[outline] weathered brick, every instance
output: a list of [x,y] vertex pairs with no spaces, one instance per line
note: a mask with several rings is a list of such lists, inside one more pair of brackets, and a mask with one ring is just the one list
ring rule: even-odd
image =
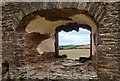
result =
[[[49,58],[49,56],[53,57],[54,53],[45,53],[45,56],[37,58],[39,57],[36,55],[40,54],[36,51],[36,48],[37,44],[32,40],[31,42],[32,37],[29,38],[31,39],[26,38],[27,34],[24,30],[24,28],[22,32],[15,31],[22,19],[30,14],[31,17],[34,17],[32,13],[32,12],[42,10],[40,9],[44,9],[61,8],[59,9],[66,8],[73,8],[82,9],[86,11],[86,13],[90,15],[97,24],[98,26],[98,31],[99,32],[95,33],[95,49],[97,49],[93,58],[94,65],[99,71],[97,72],[99,77],[102,78],[106,79],[115,78],[119,78],[120,76],[120,72],[119,74],[120,68],[119,70],[120,62],[120,38],[120,29],[119,24],[120,26],[119,19],[119,14],[117,10],[118,10],[118,3],[85,3],[84,7],[77,3],[47,3],[42,2],[38,3],[14,3],[11,5],[9,4],[3,7],[2,12],[3,10],[2,16],[3,14],[2,20],[3,20],[2,24],[3,40],[2,39],[3,48],[2,46],[3,52],[3,57],[9,59],[13,61],[16,61],[16,65],[22,64],[26,64],[23,62],[29,61],[33,63],[36,63],[36,61],[45,59]],[[21,24],[27,23],[29,22],[24,22]],[[38,44],[38,42],[40,41],[36,40]],[[12,57],[16,56],[15,57],[15,58]]]

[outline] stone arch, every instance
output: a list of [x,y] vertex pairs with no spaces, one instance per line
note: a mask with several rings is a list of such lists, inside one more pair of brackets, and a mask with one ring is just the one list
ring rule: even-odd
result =
[[[56,2],[52,3],[46,3],[42,2],[44,3],[25,3],[19,4],[13,9],[18,13],[13,14],[12,18],[13,22],[13,25],[15,29],[17,28],[20,23],[21,20],[25,17],[31,13],[35,12],[36,11],[47,9],[54,9],[69,8],[73,8],[81,10],[83,10],[89,14],[93,20],[97,22],[98,21],[100,20],[102,15],[103,15],[105,11],[104,7],[105,8],[103,5],[107,3],[98,3],[100,4],[96,3],[89,3],[81,2],[83,3],[69,2],[63,2],[59,3],[59,2],[54,3]],[[21,8],[19,7],[22,6]],[[100,13],[97,13],[98,12]]]
[[[65,8],[74,8],[83,10],[88,13],[97,24],[98,28],[98,30],[95,34],[94,37],[96,49],[95,52],[95,56],[93,61],[97,71],[98,71],[99,77],[104,78],[118,78],[120,77],[119,72],[119,65],[120,65],[118,61],[120,56],[119,55],[119,36],[118,38],[119,30],[119,15],[118,10],[119,3],[83,3],[77,2],[79,3],[70,2],[66,3],[62,2],[48,3],[41,2],[39,3],[35,3],[29,2],[31,3],[6,3],[5,7],[4,5],[3,8],[3,23],[2,21],[3,27],[3,37],[4,35],[3,41],[7,41],[9,43],[3,43],[3,51],[4,55],[6,54],[7,55],[8,52],[4,52],[5,50],[4,48],[8,48],[12,46],[11,45],[14,45],[14,41],[13,37],[11,37],[18,33],[16,33],[16,29],[21,22],[24,17],[35,11],[38,11],[42,9],[50,9],[54,8],[58,9]],[[14,55],[15,51],[11,51],[10,48],[8,51],[10,51],[12,52],[10,53]],[[5,36],[9,35],[9,40],[6,39]],[[11,44],[11,39],[13,43],[13,44]],[[8,31],[7,34],[4,32]],[[33,16],[32,13],[31,16]],[[8,57],[6,56],[4,56],[4,57]],[[110,58],[113,57],[115,58]],[[49,38],[49,35],[48,36]],[[7,46],[9,47],[6,47]]]
[[[71,8],[69,9],[49,9],[36,11],[24,17],[20,23],[22,23],[17,27],[16,31],[26,31],[27,33],[38,32],[43,34],[48,33],[53,33],[53,34],[55,33],[55,29],[56,27],[64,24],[77,22],[79,24],[86,24],[91,26],[92,30],[92,48],[95,48],[94,45],[94,39],[93,41],[94,35],[97,31],[97,26],[95,22],[96,21],[93,21],[91,17],[86,13],[82,10],[80,10]],[[44,50],[42,45],[42,48],[37,49],[37,50],[41,49]],[[49,28],[49,32],[48,29],[47,30],[44,28]],[[93,50],[93,54],[91,55],[94,55],[94,49]],[[45,25],[48,23],[50,25]],[[52,46],[52,48],[56,48],[53,46]],[[42,51],[38,53],[43,53]],[[52,28],[51,30],[51,26],[53,26]],[[46,14],[50,13],[49,14],[49,15]],[[39,28],[37,28],[38,25]],[[45,50],[48,51],[48,49]],[[43,23],[45,24],[40,24]],[[51,25],[50,27],[48,26]],[[36,28],[34,29],[35,26]],[[53,50],[55,49],[51,49]],[[54,14],[55,13],[57,14]],[[67,15],[64,15],[65,14]],[[40,17],[41,16],[43,17]]]
[[[27,3],[24,4],[28,4],[27,5],[23,7],[23,9],[18,12],[20,13],[15,14],[13,17],[13,22],[14,20],[19,21],[23,21],[21,22],[15,22],[14,24],[15,30],[17,26],[18,27],[22,29],[22,26],[28,26],[26,25],[30,23],[29,22],[35,19],[35,15],[34,14],[30,14],[36,12],[37,11],[41,11],[39,10],[43,9],[43,11],[47,9],[51,9],[54,7],[51,5],[53,7],[46,8],[48,7],[47,5],[45,9],[45,7],[40,9],[37,7],[41,4],[35,3],[32,4],[32,2],[31,5],[32,5],[34,6],[32,7],[30,7],[34,9],[30,9],[29,4],[30,6],[30,4]],[[86,6],[89,6],[89,4],[87,5],[87,3],[78,3],[80,4],[76,3],[62,3],[60,4],[62,5],[58,4],[59,6],[55,8],[61,9],[62,8],[70,8],[83,9],[83,11],[82,9],[80,13],[84,13],[89,12],[90,14],[90,11],[87,11],[87,10]],[[29,8],[29,11],[25,12],[24,11],[24,10],[28,10]],[[86,15],[90,16],[87,14],[82,16],[88,16]],[[93,6],[90,5],[92,8]],[[89,18],[92,19],[93,21],[93,18]],[[26,24],[23,23],[27,22],[26,23]],[[21,23],[20,24],[20,25],[17,24]],[[68,6],[71,5],[73,6]],[[79,6],[82,5],[84,6]],[[94,47],[94,42],[93,45]],[[18,30],[20,30],[19,28]]]

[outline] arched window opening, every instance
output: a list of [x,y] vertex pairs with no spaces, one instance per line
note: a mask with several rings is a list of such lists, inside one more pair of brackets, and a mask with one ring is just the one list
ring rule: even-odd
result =
[[56,54],[57,56],[66,55],[67,55],[67,58],[70,59],[79,59],[84,58],[91,59],[92,57],[92,40],[91,27],[88,25],[73,23],[67,25],[63,25],[61,26],[56,28],[56,35],[55,33],[56,41],[55,46]]
[[70,31],[71,32],[66,32],[62,30],[62,31],[58,33],[58,38],[59,36],[58,40],[59,38],[59,55],[66,54],[68,58],[73,59],[79,59],[79,57],[86,57],[86,58],[90,57],[90,34],[91,32],[85,29],[81,28],[80,27],[78,32],[74,30]]

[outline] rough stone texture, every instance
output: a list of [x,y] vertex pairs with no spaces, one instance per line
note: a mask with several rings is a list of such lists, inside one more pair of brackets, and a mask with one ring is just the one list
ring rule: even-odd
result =
[[[87,24],[91,26],[92,28],[92,35],[97,29],[95,22],[93,21],[92,20],[88,15],[82,14],[80,13],[84,12],[80,10],[80,11],[76,9],[71,9],[71,8],[69,9],[58,9],[58,10],[56,9],[42,10],[32,13],[33,16],[32,16],[31,18],[31,14],[26,16],[28,17],[26,19],[26,17],[22,20],[22,24],[18,27],[17,27],[18,29],[17,30],[21,31],[25,29],[25,30],[27,33],[38,32],[42,34],[50,33],[50,38],[45,40],[41,42],[37,48],[38,51],[41,55],[44,52],[55,52],[55,46],[54,48],[55,44],[54,46],[55,39],[54,32],[55,34],[55,29],[59,26],[63,27],[62,29],[66,28],[65,27],[65,25],[67,29],[69,29],[73,30],[75,28],[75,30],[80,28],[78,27],[73,27],[75,26],[79,26],[90,30],[88,26],[84,24]],[[32,19],[31,21],[31,19],[32,17],[35,18],[34,20]],[[77,22],[75,23],[69,23],[71,22]],[[79,23],[80,23],[80,25],[76,25]],[[30,20],[30,23],[27,22],[29,22]],[[66,26],[67,24],[68,26]],[[65,30],[67,31],[69,30]],[[47,14],[48,13],[50,14]],[[81,14],[78,14],[79,13]],[[76,15],[77,14],[79,15]]]
[[[45,71],[49,69],[50,72],[51,70],[50,75],[50,79],[54,80],[59,79],[69,79],[71,78],[71,74],[59,74],[54,72],[58,72],[71,73],[73,72],[75,74],[81,74],[95,76],[92,78],[96,78],[97,80],[97,73],[95,71],[94,67],[93,67],[91,62],[93,61],[88,61],[84,63],[79,62],[81,61],[76,61],[72,59],[67,60],[67,59],[62,58],[58,58],[56,59],[52,59],[51,62],[47,61],[47,60],[40,63],[39,62],[35,62],[37,63],[33,65],[34,64],[27,64],[22,68],[27,68],[39,70],[40,71],[29,71],[29,75],[30,77],[28,78],[33,80],[37,78],[38,79],[43,79],[47,78],[47,73],[43,71]],[[21,77],[21,78],[26,79],[26,73],[23,69],[22,71],[17,71],[15,76],[19,79]],[[82,76],[74,75],[73,78],[79,81],[81,79],[88,79],[91,77],[84,76],[84,77]],[[21,75],[22,75],[24,76],[20,76]]]
[[[2,30],[3,34],[2,38],[2,42],[3,48],[2,46],[3,53],[2,51],[3,57],[3,61],[6,60],[7,60],[10,66],[10,70],[12,74],[14,72],[13,70],[16,65],[20,66],[19,65],[20,61],[17,61],[18,58],[23,58],[24,55],[21,55],[23,51],[24,48],[21,47],[24,41],[24,37],[26,34],[25,30],[24,32],[23,30],[22,33],[18,33],[16,30],[20,23],[23,18],[24,17],[33,12],[36,11],[43,9],[60,8],[76,8],[84,10],[95,20],[98,26],[98,30],[96,32],[94,37],[95,43],[95,55],[93,58],[93,62],[99,77],[99,78],[106,79],[119,79],[120,77],[120,50],[119,46],[120,42],[120,24],[119,15],[120,7],[118,7],[120,4],[120,3],[85,3],[84,7],[79,6],[79,3],[33,3],[29,2],[31,3],[10,3],[3,6],[2,11]],[[30,48],[30,47],[31,46],[27,47]],[[19,55],[19,57],[16,56]],[[15,75],[14,73],[13,77]],[[19,36],[19,40],[18,38]]]
[[[33,32],[33,33],[28,34],[25,32],[17,32],[17,38],[18,36],[17,41],[17,46],[15,51],[16,55],[15,53],[16,58],[19,62],[21,64],[25,64],[25,62],[35,63],[37,60],[42,60],[42,59],[38,57],[42,56],[40,55],[36,49],[39,44],[40,43],[44,40],[49,38],[50,37],[49,34],[42,34]],[[43,58],[45,56],[43,55],[42,55]]]

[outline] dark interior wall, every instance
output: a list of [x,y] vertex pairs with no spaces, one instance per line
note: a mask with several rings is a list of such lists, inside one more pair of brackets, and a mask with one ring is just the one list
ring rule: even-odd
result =
[[[96,70],[97,71],[100,78],[109,79],[109,78],[114,79],[120,78],[120,72],[119,65],[120,67],[119,61],[120,56],[119,49],[120,51],[119,44],[119,31],[120,27],[118,26],[120,25],[119,20],[119,14],[118,9],[120,12],[118,5],[119,7],[120,3],[86,3],[87,5],[83,8],[82,9],[88,13],[96,22],[98,26],[98,30],[95,34],[95,55],[93,61],[94,61],[94,65],[97,67]],[[79,3],[59,3],[57,4],[51,3],[51,5],[47,4],[49,3],[19,3],[17,4],[11,3],[15,5],[7,4],[2,8],[2,30],[3,34],[2,38],[2,47],[3,63],[5,59],[6,59],[10,65],[11,70],[13,65],[14,66],[15,63],[17,63],[16,58],[15,60],[16,49],[20,49],[22,51],[21,47],[19,47],[17,40],[17,34],[16,29],[20,23],[23,18],[24,17],[31,13],[35,11],[38,11],[42,9],[60,8],[60,6],[63,8],[76,8],[81,9],[81,6],[79,6]],[[24,34],[23,32],[22,34]]]
[[26,62],[35,63],[38,61],[43,60],[46,58],[43,59],[43,57],[46,57],[44,55],[40,55],[36,49],[39,44],[44,40],[49,38],[50,37],[49,34],[42,34],[35,32],[29,34],[24,31],[20,31],[22,32],[17,32],[17,38],[18,36],[17,41],[18,48],[15,49],[17,49],[16,52],[16,57],[20,64],[22,64],[22,65],[26,63]]

